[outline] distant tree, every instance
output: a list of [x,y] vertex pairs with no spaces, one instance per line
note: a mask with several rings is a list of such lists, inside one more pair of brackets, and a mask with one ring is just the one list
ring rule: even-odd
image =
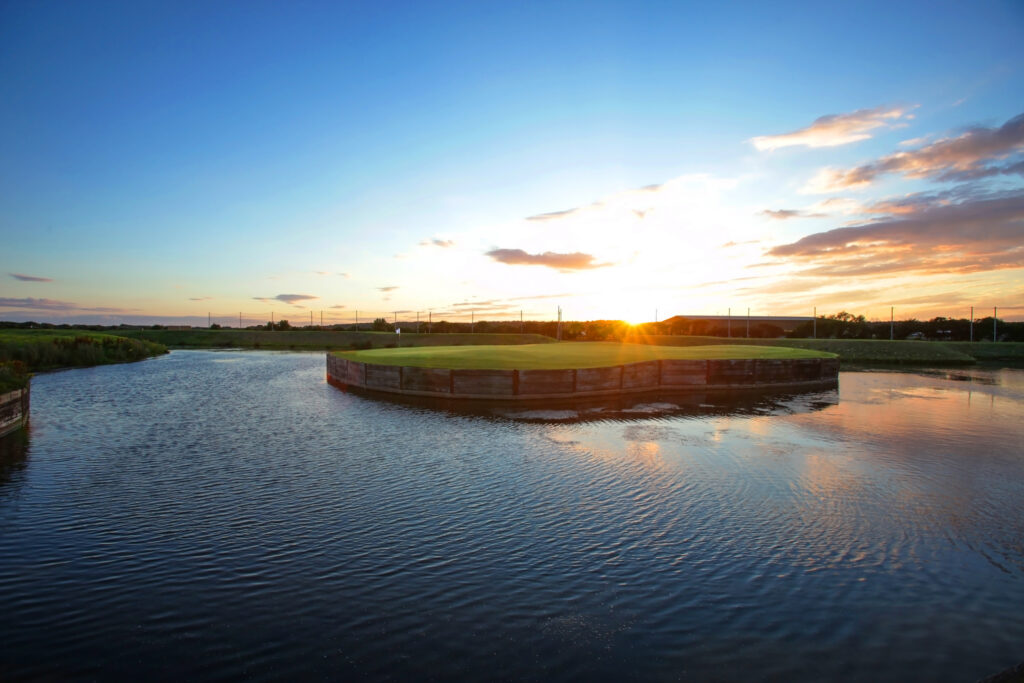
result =
[[213,330],[218,330],[222,329],[220,324],[214,323],[210,325],[210,329]]
[[392,331],[392,325],[384,318],[380,317],[375,319],[372,326],[373,331],[377,331],[381,332],[386,331]]

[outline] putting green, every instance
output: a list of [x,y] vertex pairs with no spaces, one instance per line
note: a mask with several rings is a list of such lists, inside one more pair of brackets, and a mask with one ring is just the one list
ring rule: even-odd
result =
[[332,352],[340,358],[360,362],[382,365],[461,369],[576,369],[614,366],[644,361],[668,359],[696,360],[715,359],[797,359],[836,358],[835,354],[802,349],[768,346],[720,345],[680,347],[608,342],[563,342],[546,344],[430,347],[415,347]]

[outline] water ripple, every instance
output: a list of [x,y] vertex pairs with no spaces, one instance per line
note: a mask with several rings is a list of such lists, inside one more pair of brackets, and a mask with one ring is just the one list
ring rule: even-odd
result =
[[429,678],[715,680],[973,680],[1017,662],[1024,631],[1016,611],[1024,599],[1024,372],[1007,370],[843,373],[839,390],[779,397],[645,399],[627,405],[465,412],[346,394],[324,384],[322,354],[177,352],[145,363],[55,373],[34,378],[30,442],[0,449],[0,677],[18,679]]

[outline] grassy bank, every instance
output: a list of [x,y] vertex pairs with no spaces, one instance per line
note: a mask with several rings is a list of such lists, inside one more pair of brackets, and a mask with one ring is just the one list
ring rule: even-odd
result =
[[0,362],[0,394],[26,387],[29,381],[29,374],[25,365],[19,362],[13,361],[9,362]]
[[106,334],[73,330],[66,331],[6,329],[0,331],[0,362],[16,361],[24,364],[29,372],[69,367],[81,367],[138,360],[168,352],[165,346],[151,342]]
[[461,369],[557,369],[605,367],[643,361],[667,359],[742,359],[757,358],[780,359],[832,357],[831,354],[811,350],[757,346],[732,345],[694,346],[663,346],[606,342],[564,342],[551,344],[534,344],[515,346],[493,346],[381,349],[358,351],[336,352],[337,357],[374,364]]
[[796,348],[829,352],[838,355],[842,363],[857,364],[882,364],[945,365],[972,364],[978,361],[1011,362],[1024,362],[1024,342],[955,342],[820,339],[759,339],[668,336],[654,335],[627,339],[633,342],[657,345],[687,347],[720,344],[737,344]]
[[279,331],[257,330],[221,330],[193,329],[189,330],[126,330],[117,334],[136,339],[151,341],[173,348],[249,348],[295,350],[362,349],[416,346],[449,346],[503,344],[535,344],[553,342],[551,338],[533,334],[466,334],[462,333],[436,334],[426,334],[360,331],[356,332],[328,330],[297,330]]

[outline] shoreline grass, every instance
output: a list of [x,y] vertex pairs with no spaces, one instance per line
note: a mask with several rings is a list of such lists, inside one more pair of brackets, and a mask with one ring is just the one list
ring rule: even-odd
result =
[[115,335],[77,330],[39,330],[5,329],[0,331],[0,362],[20,362],[31,372],[136,361],[168,352],[166,346],[148,341],[127,338]]
[[360,349],[418,346],[502,345],[555,343],[555,339],[535,334],[492,334],[444,333],[428,334],[361,331],[323,330],[292,330],[282,331],[223,329],[218,330],[192,329],[188,330],[128,330],[118,331],[119,336],[155,342],[171,348],[249,348],[271,350],[332,350],[341,348]]
[[382,349],[333,352],[338,357],[367,363],[435,368],[470,369],[575,369],[605,367],[652,360],[679,359],[687,360],[764,358],[768,359],[833,358],[833,354],[811,350],[760,346],[730,345],[690,346],[685,347],[636,344],[622,344],[615,342],[562,342],[551,344],[508,346],[415,347],[396,349]]

